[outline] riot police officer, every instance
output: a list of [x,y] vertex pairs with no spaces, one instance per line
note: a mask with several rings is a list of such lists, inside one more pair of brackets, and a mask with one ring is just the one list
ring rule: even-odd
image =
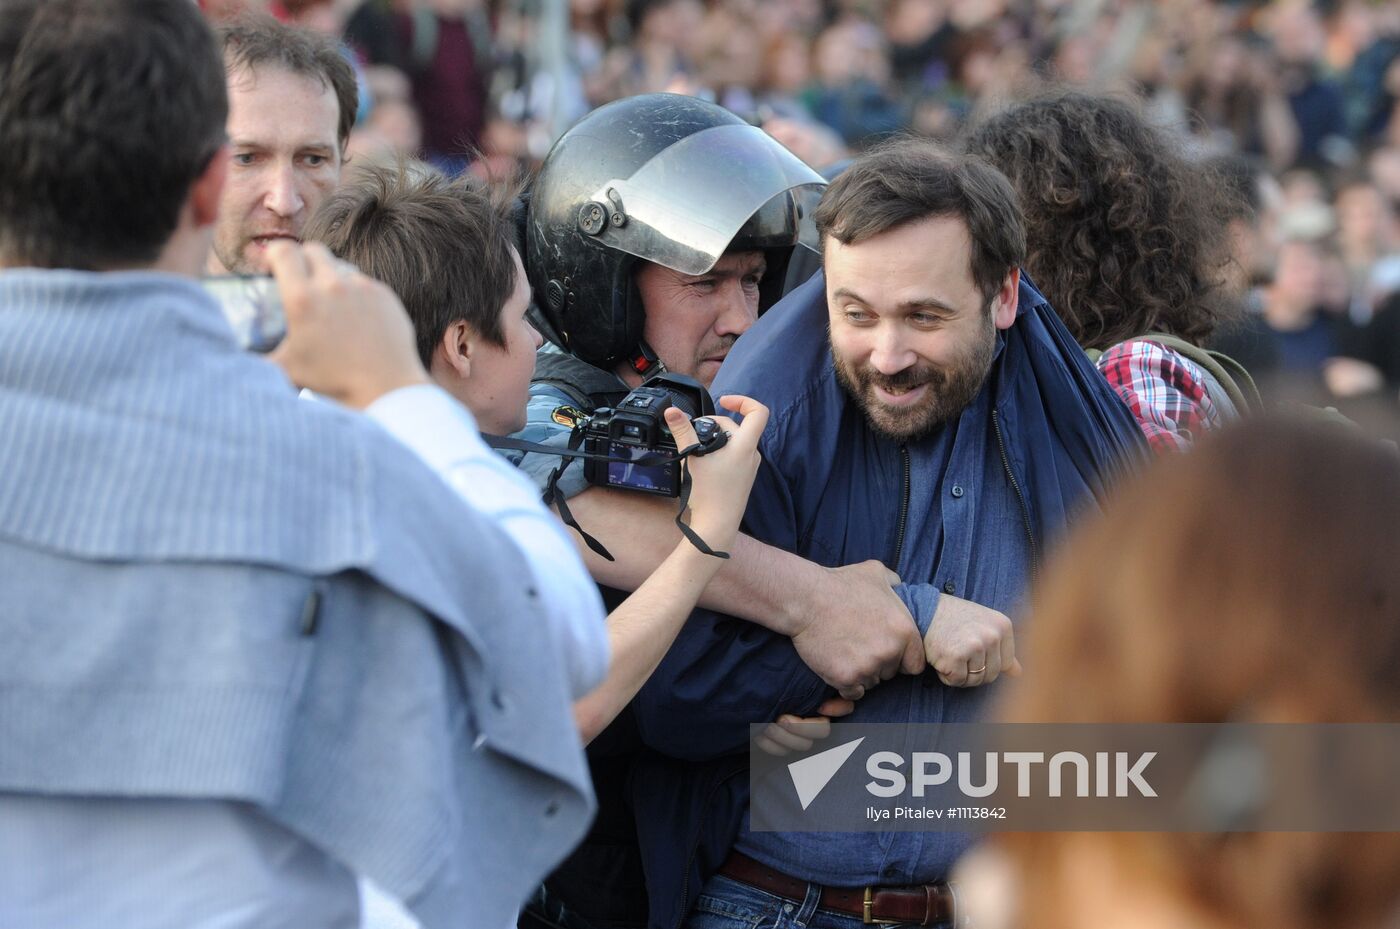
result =
[[[525,235],[526,264],[538,311],[534,318],[549,344],[538,358],[527,427],[520,438],[561,444],[578,418],[617,400],[648,377],[661,371],[690,375],[708,387],[733,342],[781,295],[785,269],[799,240],[815,243],[808,217],[826,181],[768,135],[715,104],[674,94],[652,94],[620,100],[592,112],[565,134],[549,153],[530,194]],[[543,455],[527,455],[520,464],[542,484],[559,461]],[[567,497],[584,490],[579,467],[568,468],[558,486]]]
[[[596,110],[570,129],[550,151],[530,192],[525,225],[525,261],[537,308],[532,318],[547,340],[537,358],[526,427],[518,438],[555,445],[566,444],[576,422],[601,407],[614,405],[646,378],[663,371],[692,376],[708,387],[732,344],[781,296],[784,273],[826,181],[765,133],[715,104],[680,95],[654,94],[620,100]],[[524,915],[522,925],[643,926],[647,916],[642,875],[624,789],[636,744],[626,714],[589,748],[601,813],[589,841],[548,881],[547,890]],[[557,482],[558,492],[587,514],[589,501],[615,512],[632,502],[619,493],[587,487],[578,464],[566,466]],[[543,488],[561,460],[534,452],[516,460]],[[599,532],[606,544],[617,547],[611,533]]]
[[[522,245],[536,307],[532,317],[547,340],[536,361],[526,428],[516,437],[545,445],[567,446],[576,424],[599,408],[614,405],[646,378],[662,371],[692,376],[708,388],[734,341],[783,295],[785,274],[797,248],[818,248],[811,217],[826,181],[765,133],[714,104],[678,95],[656,94],[620,100],[591,113],[565,134],[548,154],[529,197]],[[924,656],[919,632],[889,584],[898,580],[877,562],[828,569],[742,537],[702,604],[791,636],[803,660],[845,696],[855,697],[898,671],[921,672]],[[644,926],[647,916],[643,877],[626,792],[638,738],[626,712],[589,747],[600,817],[589,840],[548,882],[544,894],[523,916],[522,926]],[[580,524],[619,556],[613,562],[589,556],[589,568],[600,583],[635,590],[675,513],[675,503],[644,494],[588,486],[577,463],[560,469],[560,457],[536,452],[510,456],[544,488],[552,483]]]

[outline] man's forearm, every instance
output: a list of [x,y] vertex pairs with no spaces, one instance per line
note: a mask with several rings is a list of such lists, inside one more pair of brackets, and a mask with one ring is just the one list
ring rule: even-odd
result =
[[[567,501],[578,524],[606,547],[616,560],[610,562],[588,549],[576,532],[572,534],[590,572],[599,583],[625,591],[637,590],[683,538],[675,525],[676,505],[674,501],[623,491],[591,488]],[[826,569],[800,557],[741,534],[731,549],[732,556],[705,589],[699,605],[761,625],[782,635],[791,635],[800,628],[800,593],[811,588]]]
[[[830,569],[741,534],[731,548],[732,555],[705,589],[700,606],[754,623],[790,640],[805,665],[844,696],[854,699],[897,672],[920,673],[925,665],[922,635],[906,605],[891,587],[899,579],[876,561]],[[616,560],[610,562],[593,553],[574,535],[590,571],[598,582],[623,590],[636,590],[682,538],[674,523],[676,502],[634,493],[591,488],[568,501],[580,525],[607,547]]]

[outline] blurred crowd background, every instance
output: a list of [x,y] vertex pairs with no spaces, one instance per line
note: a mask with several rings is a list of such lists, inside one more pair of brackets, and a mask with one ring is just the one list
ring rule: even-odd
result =
[[1224,333],[1221,345],[1262,377],[1279,374],[1316,381],[1336,395],[1383,394],[1400,401],[1400,5],[1392,0],[1240,2],[1087,0],[201,0],[213,19],[256,10],[342,37],[359,71],[363,101],[351,143],[351,159],[411,154],[448,169],[501,177],[537,166],[556,137],[589,109],[637,92],[674,91],[712,99],[764,128],[819,170],[894,132],[951,140],[981,115],[1045,87],[1066,85],[1138,97],[1155,122],[1173,128],[1203,166],[1234,175],[1243,206],[1233,235],[1235,264],[1250,313],[1242,330]]

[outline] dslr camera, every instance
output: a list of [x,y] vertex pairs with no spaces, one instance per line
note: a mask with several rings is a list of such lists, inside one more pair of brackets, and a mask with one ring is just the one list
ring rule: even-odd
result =
[[601,408],[583,423],[582,451],[606,457],[610,460],[584,459],[584,476],[591,485],[627,489],[664,496],[679,497],[681,485],[681,462],[673,459],[679,449],[664,420],[664,411],[671,406],[678,407],[691,418],[699,441],[706,451],[717,449],[726,435],[713,420],[696,418],[715,414],[715,405],[707,390],[692,377],[661,372],[630,392],[614,408]]

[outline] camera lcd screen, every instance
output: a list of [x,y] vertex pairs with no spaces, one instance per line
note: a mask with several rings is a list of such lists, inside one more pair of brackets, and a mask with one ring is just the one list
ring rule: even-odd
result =
[[[609,485],[665,494],[672,493],[670,477],[671,469],[664,465],[639,465],[625,461],[611,461],[607,463]],[[612,442],[609,453],[612,457],[619,458],[641,459],[653,453],[646,448]]]

